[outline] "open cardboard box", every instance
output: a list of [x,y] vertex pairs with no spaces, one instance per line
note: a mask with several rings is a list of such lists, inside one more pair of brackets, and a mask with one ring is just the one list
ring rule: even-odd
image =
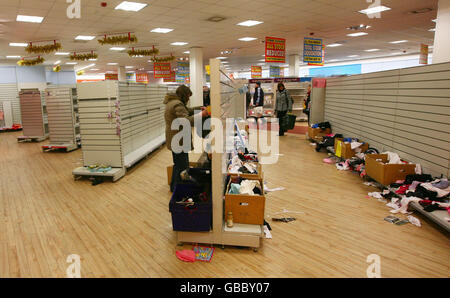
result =
[[257,163],[257,172],[256,174],[240,173],[228,173],[229,176],[234,177],[241,177],[245,179],[258,180],[263,180],[263,176],[262,167],[260,163]]
[[366,157],[366,171],[367,175],[376,181],[385,186],[394,183],[398,180],[404,180],[407,175],[415,174],[416,164],[387,164],[388,160],[388,155],[384,154],[367,154]]
[[263,195],[252,195],[230,194],[229,193],[231,183],[231,179],[227,186],[225,197],[225,220],[229,212],[232,212],[233,216],[233,222],[242,224],[263,225],[264,221],[265,213],[265,204],[264,187],[262,179],[247,179],[250,180],[258,180],[261,185]]
[[319,128],[316,128],[308,127],[308,137],[313,140],[317,141],[321,141],[323,137],[329,134],[331,134],[331,129],[329,128],[327,128],[323,130]]
[[[357,151],[351,149],[351,144],[349,143],[344,143],[342,138],[336,138],[335,141],[335,145],[334,147],[335,151],[335,155],[343,159],[350,159],[355,156],[356,152]],[[369,145],[368,143],[364,143],[364,144],[360,146],[361,152],[365,152],[369,149]]]

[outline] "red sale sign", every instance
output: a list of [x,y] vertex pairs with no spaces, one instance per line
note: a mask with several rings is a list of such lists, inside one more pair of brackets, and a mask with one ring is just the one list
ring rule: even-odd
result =
[[255,79],[258,78],[262,78],[262,67],[260,66],[251,66],[251,78]]
[[149,82],[149,77],[147,73],[137,73],[136,76],[136,81],[137,83],[141,83],[148,84]]
[[265,62],[268,63],[272,62],[273,63],[285,63],[286,59],[286,40],[282,38],[266,37],[265,44]]
[[154,65],[154,78],[171,78],[172,74],[171,65],[170,63],[162,62],[155,62]]

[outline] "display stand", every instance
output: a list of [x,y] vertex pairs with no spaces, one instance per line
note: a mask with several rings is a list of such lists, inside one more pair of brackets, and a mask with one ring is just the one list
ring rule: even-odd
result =
[[0,84],[0,110],[3,114],[3,119],[4,120],[0,119],[0,131],[11,131],[18,130],[22,129],[21,125],[22,123],[21,118],[20,103],[18,95],[17,84]]
[[31,141],[35,141],[39,142],[44,140],[48,138],[49,129],[48,128],[48,117],[46,111],[46,106],[44,94],[37,89],[22,89],[19,93],[21,110],[23,127],[23,136],[18,137],[18,142]]
[[[164,98],[167,93],[167,87],[161,86],[152,86],[143,84],[112,81],[102,81],[104,82],[82,83],[77,85],[83,160],[84,167],[77,168],[72,172],[75,177],[84,176],[95,176],[110,177],[115,181],[125,175],[126,169],[131,167],[159,147],[165,143]],[[87,167],[93,165],[102,165],[112,167],[111,171],[103,172],[91,172]]]
[[42,146],[45,152],[53,150],[65,150],[68,152],[77,149],[80,143],[80,132],[78,114],[77,89],[73,88],[48,88],[45,92],[49,122],[50,136],[50,144]]
[[[261,239],[263,235],[263,226],[259,225],[254,225],[236,224],[231,228],[226,227],[224,216],[224,198],[225,182],[230,154],[225,153],[226,138],[234,138],[234,135],[226,135],[225,128],[225,123],[227,118],[243,118],[245,115],[237,115],[238,107],[244,99],[244,95],[239,93],[239,85],[226,73],[218,59],[210,59],[211,75],[211,118],[221,119],[224,130],[224,135],[222,153],[216,150],[212,152],[212,189],[213,219],[212,230],[209,232],[177,232],[177,239],[178,243],[196,243],[226,245],[251,247],[256,250],[260,247]],[[218,140],[213,139],[212,146],[217,144]]]

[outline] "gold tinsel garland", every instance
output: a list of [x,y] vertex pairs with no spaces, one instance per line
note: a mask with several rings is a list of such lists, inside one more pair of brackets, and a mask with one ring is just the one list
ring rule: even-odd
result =
[[169,56],[165,57],[153,57],[151,58],[152,62],[168,62],[173,61],[177,58],[174,56]]
[[159,50],[155,48],[154,48],[150,50],[137,50],[133,48],[133,49],[128,51],[128,55],[131,57],[142,56],[150,56],[157,55],[159,54]]
[[85,61],[86,61],[90,59],[96,59],[98,58],[98,54],[94,53],[82,54],[77,54],[75,53],[70,55],[70,60]]
[[58,65],[54,67],[53,68],[53,72],[60,72],[61,71],[61,67],[62,66]]
[[83,70],[81,70],[76,73],[79,77],[80,76],[85,74],[85,71]]
[[20,60],[16,63],[20,66],[32,66],[44,63],[45,59],[41,57],[38,57],[38,58],[30,60]]
[[127,34],[129,35],[125,35],[106,37],[105,35],[104,39],[101,39],[97,41],[102,45],[109,44],[113,45],[117,45],[131,43],[137,43],[138,41],[137,37],[133,34]]
[[55,42],[54,44],[50,44],[41,46],[36,46],[31,43],[25,48],[26,52],[32,54],[46,54],[54,52],[59,50],[63,48],[62,47],[60,43]]

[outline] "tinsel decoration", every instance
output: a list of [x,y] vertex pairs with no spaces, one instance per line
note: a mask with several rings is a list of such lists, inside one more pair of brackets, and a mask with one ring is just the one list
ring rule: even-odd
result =
[[59,50],[62,49],[61,43],[57,43],[55,40],[53,44],[44,45],[40,46],[32,45],[34,44],[30,42],[26,49],[25,49],[27,53],[32,54],[48,54]]
[[109,44],[113,45],[117,45],[131,43],[137,43],[138,41],[137,37],[133,34],[129,33],[126,35],[120,35],[107,37],[105,34],[104,38],[97,41],[102,45]]
[[80,54],[74,53],[70,55],[70,60],[85,61],[89,60],[90,59],[96,59],[98,58],[98,54],[91,52],[92,53],[84,54]]
[[152,56],[157,55],[159,54],[159,50],[157,48],[153,47],[153,48],[149,50],[147,49],[137,49],[133,48],[127,52],[130,57],[147,56]]
[[170,62],[175,60],[176,58],[177,57],[170,55],[172,56],[162,57],[153,57],[151,58],[152,62],[156,63],[161,62]]
[[25,60],[23,59],[18,61],[17,64],[20,66],[32,66],[44,63],[45,59],[39,56],[38,58],[30,60]]
[[79,72],[78,70],[76,74],[79,76],[86,74],[85,73],[85,71],[84,70],[80,70]]
[[61,71],[61,67],[62,66],[58,65],[54,67],[53,68],[53,72],[60,72]]

